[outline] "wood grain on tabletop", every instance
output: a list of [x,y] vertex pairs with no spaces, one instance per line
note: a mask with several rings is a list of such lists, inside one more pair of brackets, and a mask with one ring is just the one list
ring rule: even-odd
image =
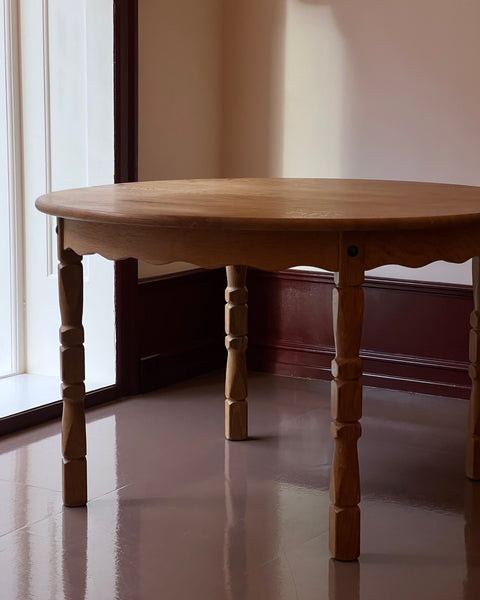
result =
[[60,217],[110,223],[126,223],[146,226],[215,228],[220,225],[232,229],[291,230],[375,230],[428,228],[475,222],[480,223],[480,187],[427,183],[373,180],[321,179],[211,179],[126,183],[54,192],[38,198],[36,207],[43,212]]

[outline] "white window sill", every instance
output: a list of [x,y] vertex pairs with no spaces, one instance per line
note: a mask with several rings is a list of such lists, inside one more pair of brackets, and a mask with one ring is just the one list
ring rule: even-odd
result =
[[[2,418],[55,402],[61,399],[60,386],[59,378],[55,376],[50,376],[30,374],[22,374],[0,379],[0,418]],[[87,391],[89,391],[112,385],[112,382],[93,382],[87,381],[86,385]]]

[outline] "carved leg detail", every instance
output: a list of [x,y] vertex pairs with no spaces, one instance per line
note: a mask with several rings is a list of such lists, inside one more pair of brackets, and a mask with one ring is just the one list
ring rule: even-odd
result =
[[225,294],[226,305],[225,314],[226,347],[228,351],[225,388],[225,437],[230,440],[245,440],[248,435],[247,375],[245,354],[248,342],[247,338],[248,318],[246,278],[247,267],[243,266],[226,266],[227,286]]
[[362,365],[359,355],[362,327],[364,298],[361,286],[364,276],[361,260],[354,251],[358,252],[358,247],[344,245],[345,253],[340,262],[339,272],[335,274],[335,288],[333,292],[333,310],[336,356],[332,364],[331,412],[332,416],[331,432],[335,441],[330,490],[330,552],[332,557],[341,560],[354,560],[359,556],[360,550],[360,484],[357,448],[357,441],[361,434],[360,420],[362,409],[362,391],[359,379],[362,372]]
[[85,393],[84,378],[84,333],[82,323],[83,299],[83,280],[82,257],[69,249],[63,249],[63,242],[60,230],[59,235],[59,293],[61,316],[60,339],[60,353],[63,407],[62,426],[63,482],[63,501],[66,506],[81,506],[87,503],[86,440],[84,400]]
[[471,327],[469,348],[470,364],[469,372],[472,383],[469,411],[468,430],[468,434],[466,452],[466,473],[469,478],[476,480],[480,480],[480,257],[475,257],[472,263],[474,308],[470,320]]

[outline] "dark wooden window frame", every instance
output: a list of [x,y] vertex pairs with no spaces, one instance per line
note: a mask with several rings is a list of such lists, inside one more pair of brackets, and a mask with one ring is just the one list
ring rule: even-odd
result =
[[[131,182],[138,180],[138,0],[114,0],[114,74],[115,150],[115,183]],[[116,323],[116,375],[115,397],[138,393],[139,387],[136,330],[134,317],[137,313],[137,287],[138,276],[137,261],[133,259],[122,260],[115,263],[115,301]]]

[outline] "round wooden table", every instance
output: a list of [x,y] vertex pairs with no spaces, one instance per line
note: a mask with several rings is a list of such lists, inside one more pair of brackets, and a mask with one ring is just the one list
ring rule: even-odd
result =
[[109,259],[137,258],[157,265],[182,260],[207,268],[227,267],[226,312],[226,345],[228,352],[226,372],[225,435],[230,441],[247,439],[247,379],[245,361],[247,342],[247,307],[246,270],[248,266],[269,270],[279,270],[298,265],[311,265],[335,272],[333,309],[336,356],[332,363],[331,430],[335,443],[330,492],[330,553],[336,559],[353,560],[360,555],[360,487],[357,444],[360,434],[362,365],[359,356],[363,314],[363,284],[365,271],[388,263],[417,267],[439,260],[461,263],[473,257],[474,307],[471,320],[470,349],[472,389],[467,443],[466,476],[480,480],[480,284],[480,187],[388,181],[317,179],[217,179],[119,184],[56,192],[38,198],[36,205],[40,211],[58,217],[61,371],[64,408],[62,426],[64,503],[73,507],[87,502],[85,444],[82,255],[97,253]]

